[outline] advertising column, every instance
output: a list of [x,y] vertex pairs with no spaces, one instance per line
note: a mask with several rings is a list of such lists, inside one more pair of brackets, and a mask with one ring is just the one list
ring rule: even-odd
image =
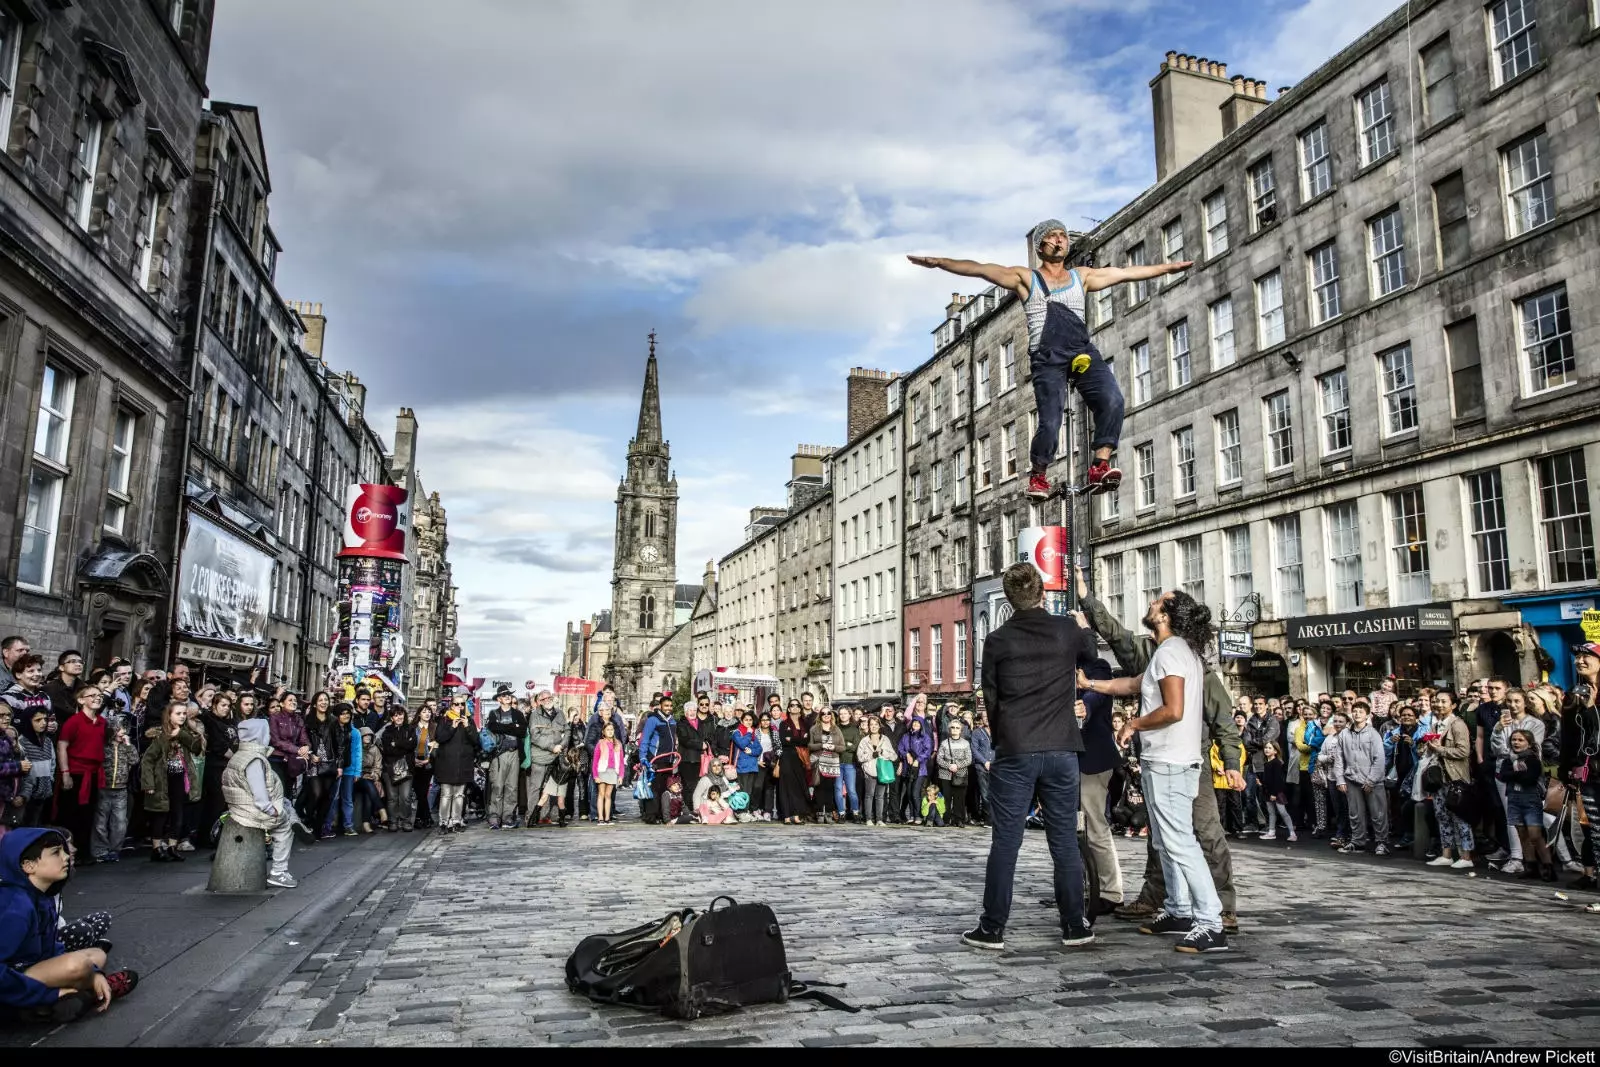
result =
[[374,676],[398,695],[404,696],[400,666],[404,654],[402,628],[406,611],[403,595],[409,517],[406,490],[391,486],[362,484],[347,487],[342,549],[339,553],[338,606],[338,634],[332,668],[337,672],[348,668],[359,682]]
[[1045,593],[1045,607],[1051,614],[1064,615],[1070,610],[1068,561],[1070,557],[1069,532],[1065,526],[1025,527],[1018,534],[1018,562],[1030,562],[1039,571]]

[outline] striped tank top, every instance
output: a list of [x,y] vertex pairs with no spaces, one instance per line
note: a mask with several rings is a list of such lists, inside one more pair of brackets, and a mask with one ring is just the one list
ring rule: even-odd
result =
[[1081,324],[1086,323],[1085,312],[1085,290],[1077,270],[1073,269],[1069,273],[1068,282],[1052,292],[1038,270],[1032,271],[1032,282],[1029,293],[1024,303],[1024,309],[1029,335],[1029,353],[1033,354],[1039,352],[1044,335],[1049,306],[1053,304],[1061,305],[1075,316]]

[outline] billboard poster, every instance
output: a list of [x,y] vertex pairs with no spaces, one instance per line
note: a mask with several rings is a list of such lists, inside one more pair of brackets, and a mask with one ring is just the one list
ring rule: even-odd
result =
[[357,484],[346,488],[343,546],[338,555],[342,558],[359,558],[402,562],[406,560],[406,541],[409,524],[408,491],[394,486]]
[[213,521],[190,511],[180,564],[177,630],[195,638],[263,648],[268,646],[266,631],[273,562],[268,555]]
[[1066,528],[1061,526],[1026,527],[1018,533],[1018,561],[1029,562],[1039,571],[1045,590],[1051,592],[1065,592],[1068,588],[1068,569],[1066,563],[1070,550]]

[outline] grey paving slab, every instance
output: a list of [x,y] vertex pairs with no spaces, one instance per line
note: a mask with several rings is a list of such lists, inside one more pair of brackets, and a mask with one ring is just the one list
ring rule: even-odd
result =
[[[988,837],[980,831],[759,826],[720,828],[625,826],[436,835],[423,842],[337,926],[287,983],[242,1022],[233,1044],[662,1046],[763,1043],[820,1048],[867,1044],[1378,1045],[1438,1046],[1488,1041],[1525,1046],[1600,1043],[1600,918],[1577,909],[1594,896],[1572,892],[1564,903],[1543,885],[1429,869],[1406,859],[1361,862],[1309,849],[1246,844],[1233,852],[1243,928],[1230,953],[1196,958],[1174,953],[1171,939],[1140,936],[1132,925],[1104,918],[1093,946],[1060,948],[1054,912],[1036,903],[1050,891],[1049,857],[1041,834],[1029,834],[1018,869],[1016,908],[1003,953],[978,952],[958,944],[978,909]],[[687,1023],[624,1009],[600,1008],[567,993],[561,973],[565,958],[587,933],[620,929],[679,906],[703,907],[721,893],[770,903],[783,923],[791,969],[797,977],[848,983],[841,995],[864,1009],[852,1015],[797,1002]],[[1143,842],[1119,841],[1131,895],[1143,863]]]

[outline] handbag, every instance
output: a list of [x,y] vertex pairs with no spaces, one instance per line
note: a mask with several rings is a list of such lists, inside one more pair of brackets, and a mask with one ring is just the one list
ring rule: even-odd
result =
[[389,776],[391,781],[397,783],[409,780],[412,775],[412,766],[410,760],[404,757],[398,757],[389,764]]
[[477,736],[478,745],[482,753],[486,755],[494,755],[498,747],[497,739],[494,733],[485,726],[480,726]]
[[734,812],[743,811],[747,809],[749,802],[749,798],[748,794],[742,791],[737,791],[728,795],[727,800],[729,806]]
[[1568,795],[1566,786],[1557,780],[1551,779],[1548,784],[1543,809],[1546,814],[1559,816],[1566,807]]
[[1475,822],[1477,802],[1468,782],[1460,780],[1445,783],[1442,794],[1446,810],[1469,824]]
[[1435,794],[1441,791],[1445,784],[1443,768],[1438,762],[1428,763],[1421,773],[1421,785],[1425,794]]
[[639,801],[648,801],[653,799],[654,795],[651,785],[651,775],[640,773],[636,779],[633,788],[633,797]]
[[817,758],[817,768],[820,777],[833,778],[839,777],[841,772],[840,758],[838,754],[829,750],[824,750]]
[[894,782],[896,778],[895,760],[880,757],[877,761],[876,778],[880,784],[889,784]]

